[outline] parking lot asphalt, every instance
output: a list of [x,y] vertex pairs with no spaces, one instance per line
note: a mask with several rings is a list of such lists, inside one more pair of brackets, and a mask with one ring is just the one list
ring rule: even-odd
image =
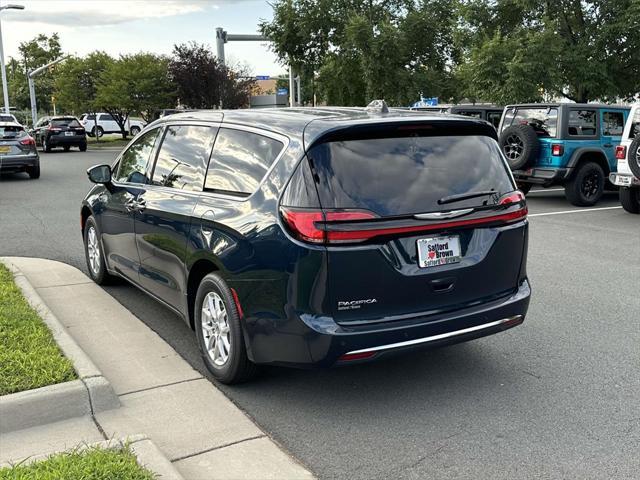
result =
[[[623,212],[613,192],[592,210],[570,206],[561,191],[552,189],[529,194],[530,230],[528,269],[534,292],[528,317],[522,326],[494,336],[438,350],[415,353],[365,365],[314,371],[268,368],[254,383],[220,388],[274,438],[321,478],[484,479],[543,478],[623,479],[637,478],[640,470],[640,324],[640,217]],[[0,255],[32,256],[62,260],[86,271],[79,222],[79,203],[90,186],[84,170],[95,163],[109,163],[118,154],[114,150],[42,154],[42,178],[33,182],[24,174],[0,177]],[[206,374],[193,335],[181,319],[136,289],[123,283],[106,290],[172,345],[196,369]]]

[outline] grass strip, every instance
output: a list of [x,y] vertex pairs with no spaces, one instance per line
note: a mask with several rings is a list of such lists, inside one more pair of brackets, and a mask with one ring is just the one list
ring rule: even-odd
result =
[[93,447],[55,454],[44,460],[28,464],[20,464],[0,469],[0,480],[90,480],[152,480],[158,477],[155,474],[138,464],[135,456],[128,446],[120,448],[113,448],[109,449]]
[[0,396],[73,380],[77,378],[71,361],[63,356],[51,333],[38,314],[27,302],[13,280],[13,275],[4,265],[0,264]]

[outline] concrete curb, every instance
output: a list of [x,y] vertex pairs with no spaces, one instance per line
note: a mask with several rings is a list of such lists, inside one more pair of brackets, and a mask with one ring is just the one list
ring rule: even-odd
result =
[[0,259],[14,275],[16,284],[21,290],[28,303],[38,312],[66,357],[71,360],[79,379],[72,381],[8,395],[0,397],[0,433],[5,433],[111,409],[119,407],[121,402],[108,381],[84,352],[66,331],[64,327],[46,305],[26,278],[18,268],[4,257]]
[[[165,480],[184,480],[182,476],[152,441],[145,435],[134,435],[119,439],[113,439],[91,444],[83,444],[77,447],[75,451],[83,451],[92,448],[101,448],[105,449],[116,448],[121,448],[128,445],[136,456],[138,464],[148,469],[157,474],[160,479]],[[32,456],[25,460],[23,464],[31,464],[36,462],[45,460],[51,456],[64,451],[62,451],[45,454]],[[11,467],[13,463],[0,463],[0,468],[7,467]]]

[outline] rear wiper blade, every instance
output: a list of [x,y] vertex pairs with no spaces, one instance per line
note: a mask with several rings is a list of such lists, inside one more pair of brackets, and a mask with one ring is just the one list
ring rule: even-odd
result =
[[497,196],[498,192],[491,190],[489,191],[483,191],[471,192],[446,196],[438,200],[437,203],[440,205],[461,201],[474,198],[492,195],[493,196]]

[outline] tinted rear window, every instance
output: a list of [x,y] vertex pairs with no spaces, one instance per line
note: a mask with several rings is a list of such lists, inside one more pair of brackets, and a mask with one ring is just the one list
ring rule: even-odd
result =
[[0,138],[9,139],[21,137],[25,135],[24,128],[20,126],[7,125],[9,126],[0,126]]
[[380,138],[361,140],[336,141],[317,145],[310,150],[309,155],[317,175],[318,191],[322,208],[358,208],[370,210],[382,216],[388,216],[446,210],[467,206],[477,206],[486,201],[492,203],[491,197],[477,198],[446,205],[438,205],[438,200],[446,196],[478,191],[495,190],[498,195],[515,189],[502,158],[496,141],[489,137],[478,135],[462,136],[439,136]]
[[51,125],[57,127],[69,127],[71,128],[82,127],[82,126],[78,121],[77,119],[73,118],[66,118],[62,119],[55,119],[51,120]]

